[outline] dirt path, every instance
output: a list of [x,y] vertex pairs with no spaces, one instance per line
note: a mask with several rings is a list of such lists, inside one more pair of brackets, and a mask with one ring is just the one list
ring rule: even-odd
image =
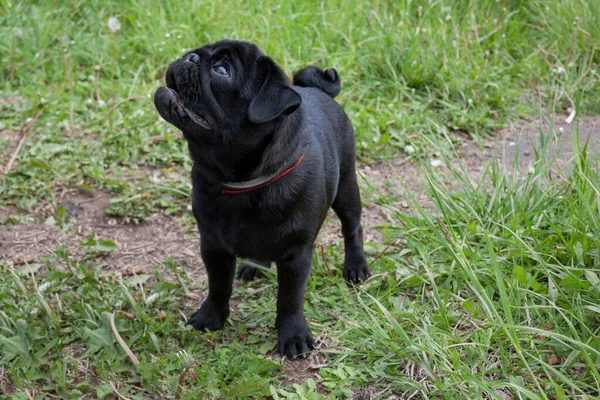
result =
[[[108,239],[117,244],[118,249],[103,256],[103,261],[110,267],[116,270],[134,268],[138,269],[150,266],[160,266],[163,260],[170,256],[180,265],[187,269],[192,269],[197,264],[198,254],[197,248],[198,236],[196,232],[185,233],[181,226],[176,225],[170,218],[154,214],[150,219],[139,224],[124,224],[105,213],[110,204],[110,195],[105,192],[99,192],[91,196],[79,193],[66,194],[59,203],[75,221],[74,225],[67,227],[64,231],[55,225],[28,223],[8,227],[0,225],[0,257],[18,264],[40,262],[44,256],[49,256],[60,246],[64,246],[71,256],[77,259],[84,256],[85,250],[81,242],[86,242],[93,234],[97,238]],[[0,220],[7,218],[9,213],[17,211],[14,207],[0,209]]]

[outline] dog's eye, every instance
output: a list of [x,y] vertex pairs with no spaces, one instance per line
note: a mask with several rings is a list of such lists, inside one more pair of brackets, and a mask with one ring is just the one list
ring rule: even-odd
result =
[[221,64],[219,65],[214,65],[213,67],[213,71],[219,75],[226,77],[230,77],[229,67],[225,64]]

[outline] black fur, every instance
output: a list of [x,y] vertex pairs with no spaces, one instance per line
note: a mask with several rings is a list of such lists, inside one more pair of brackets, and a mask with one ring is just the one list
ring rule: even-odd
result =
[[[341,107],[331,99],[339,93],[340,82],[336,71],[309,67],[296,74],[294,87],[280,68],[253,44],[235,41],[221,41],[190,52],[170,65],[166,77],[167,87],[158,88],[154,104],[162,117],[183,131],[192,158],[193,210],[201,235],[201,255],[208,273],[209,291],[206,300],[188,322],[198,330],[213,330],[221,328],[229,313],[229,304],[237,257],[252,259],[264,266],[276,263],[279,286],[277,304],[278,351],[289,357],[303,356],[315,346],[303,314],[304,292],[310,272],[314,241],[330,207],[334,209],[341,220],[345,246],[344,278],[351,281],[359,281],[371,275],[363,252],[360,197],[355,174],[355,139],[352,126]],[[268,186],[243,194],[222,194],[221,182],[238,182],[278,173],[294,164],[302,155],[304,160],[293,171]],[[259,274],[255,267],[245,264],[240,267],[239,277],[250,280]],[[222,76],[228,70],[230,77]]]
[[293,81],[293,85],[304,87],[315,87],[321,89],[333,98],[335,98],[340,93],[341,87],[341,82],[335,69],[331,68],[324,71],[317,67],[311,66],[303,69],[294,74]]

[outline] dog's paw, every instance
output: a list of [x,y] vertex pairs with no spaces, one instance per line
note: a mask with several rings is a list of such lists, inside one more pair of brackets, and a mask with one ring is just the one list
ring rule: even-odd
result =
[[218,307],[206,300],[199,309],[188,319],[187,324],[192,326],[196,330],[203,332],[207,330],[214,331],[222,328],[229,314],[229,307],[222,308]]
[[353,282],[358,282],[363,281],[370,277],[371,273],[368,265],[365,260],[364,262],[348,264],[348,263],[344,265],[343,272],[343,276],[346,281]]
[[246,281],[250,281],[256,279],[264,277],[264,275],[260,269],[246,263],[240,265],[237,275],[239,279]]
[[310,351],[314,349],[314,341],[303,315],[298,318],[289,318],[278,325],[278,353],[291,359],[306,358],[310,352]]
[[[238,278],[245,281],[250,281],[255,279],[259,279],[265,277],[261,269],[247,263],[244,263],[239,266],[237,274]],[[258,263],[264,267],[268,268],[270,267],[270,263],[252,261],[255,263]]]

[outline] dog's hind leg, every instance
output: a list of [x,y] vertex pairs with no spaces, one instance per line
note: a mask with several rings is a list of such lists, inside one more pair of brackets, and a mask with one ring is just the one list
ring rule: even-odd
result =
[[265,268],[271,268],[271,262],[260,261],[254,260],[247,260],[250,262],[244,262],[239,266],[237,274],[238,278],[246,281],[250,281],[256,278],[262,278],[264,275],[260,268],[252,264],[260,265]]
[[363,242],[361,222],[361,205],[360,194],[356,179],[354,165],[342,172],[336,196],[333,202],[332,207],[341,221],[342,227],[342,233],[344,238],[345,258],[343,270],[343,275],[346,280],[354,282],[362,281],[371,275],[363,250]]

